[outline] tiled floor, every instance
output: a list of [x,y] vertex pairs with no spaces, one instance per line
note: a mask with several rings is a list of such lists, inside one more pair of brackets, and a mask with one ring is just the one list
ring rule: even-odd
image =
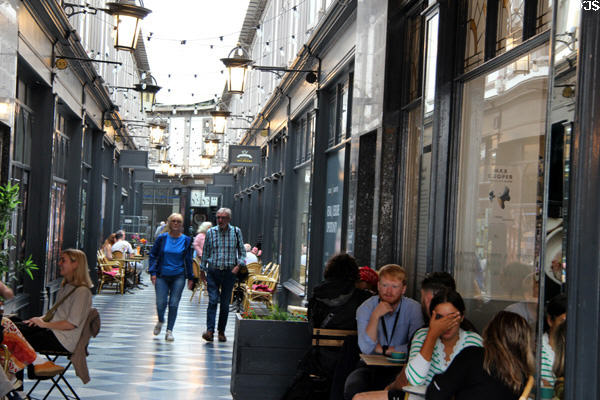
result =
[[[111,288],[94,297],[93,304],[99,310],[102,327],[98,336],[91,339],[87,361],[92,381],[85,385],[70,371],[68,379],[82,399],[141,399],[145,400],[160,399],[176,400],[181,399],[231,399],[230,381],[234,322],[234,314],[230,313],[226,334],[229,340],[225,343],[215,342],[209,345],[200,338],[205,328],[207,296],[203,296],[199,305],[197,296],[190,302],[191,290],[184,290],[174,331],[175,342],[165,342],[164,337],[165,328],[160,336],[153,336],[152,332],[156,319],[154,288],[150,285],[142,289],[136,289],[133,294],[115,295]],[[46,380],[32,395],[37,398],[42,398],[50,385]],[[55,389],[49,399],[59,399],[63,397]],[[25,380],[25,390],[31,387],[32,381]],[[146,275],[145,282],[150,281]]]

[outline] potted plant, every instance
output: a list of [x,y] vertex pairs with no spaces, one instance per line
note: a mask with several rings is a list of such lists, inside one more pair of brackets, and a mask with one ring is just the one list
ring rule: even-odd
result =
[[[19,186],[9,182],[5,185],[0,185],[0,279],[4,280],[10,269],[10,255],[15,249],[14,243],[16,238],[10,231],[10,221],[16,208],[20,204],[19,197]],[[32,271],[39,269],[32,260],[31,255],[22,261],[15,259],[15,275],[11,278],[15,279],[23,273],[26,273],[33,280],[33,275]]]
[[246,312],[236,314],[231,383],[230,387],[233,398],[246,400],[259,399],[280,399],[291,383],[296,373],[298,363],[310,347],[311,339],[311,331],[308,323],[305,318],[281,311],[275,305],[268,314],[262,315],[258,314],[251,308]]

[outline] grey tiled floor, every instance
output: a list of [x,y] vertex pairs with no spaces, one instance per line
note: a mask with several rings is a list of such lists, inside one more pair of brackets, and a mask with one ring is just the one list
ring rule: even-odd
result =
[[[230,313],[226,334],[229,340],[225,343],[215,342],[209,345],[200,338],[205,329],[207,296],[203,296],[199,305],[197,294],[190,303],[191,291],[185,289],[179,307],[178,317],[174,329],[175,342],[165,342],[164,337],[165,328],[160,336],[153,336],[152,332],[156,319],[154,288],[150,285],[142,289],[137,289],[131,294],[114,294],[111,287],[94,297],[93,304],[99,311],[101,319],[101,330],[98,336],[90,340],[88,363],[91,380],[86,386],[70,371],[67,378],[82,399],[115,399],[119,398],[151,400],[156,399],[232,399],[229,387],[230,381],[234,322],[234,314]],[[32,395],[42,399],[50,385],[46,380]],[[59,399],[63,398],[55,388],[49,399]],[[25,391],[32,386],[32,381],[25,380]],[[144,282],[150,281],[147,275]]]

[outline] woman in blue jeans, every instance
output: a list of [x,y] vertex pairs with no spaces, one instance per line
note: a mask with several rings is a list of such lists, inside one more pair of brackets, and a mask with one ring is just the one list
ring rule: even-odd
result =
[[154,328],[154,335],[160,334],[164,320],[164,315],[168,302],[169,310],[165,340],[170,341],[174,340],[172,331],[176,320],[178,307],[186,279],[188,279],[188,288],[193,289],[192,253],[191,238],[183,234],[183,218],[181,214],[175,213],[168,217],[167,232],[160,235],[156,238],[149,257],[149,271],[152,282],[155,287],[158,321]]

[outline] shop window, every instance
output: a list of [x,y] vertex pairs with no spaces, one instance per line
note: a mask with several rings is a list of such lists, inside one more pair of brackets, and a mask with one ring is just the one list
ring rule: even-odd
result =
[[538,0],[538,6],[536,24],[536,28],[538,33],[545,31],[550,29],[551,25],[552,17],[552,6],[553,0]]
[[468,15],[466,23],[466,32],[467,36],[466,41],[466,48],[465,52],[464,67],[465,72],[469,71],[483,63],[484,59],[485,36],[486,22],[486,6],[487,0],[472,0],[468,2]]
[[299,165],[311,159],[312,151],[312,140],[314,135],[315,123],[315,111],[309,112],[302,116],[300,120],[295,124],[296,128],[296,149],[295,154],[296,165]]
[[50,214],[48,236],[48,249],[46,263],[46,282],[48,283],[59,278],[57,264],[62,246],[63,238],[65,215],[66,183],[54,181],[51,188]]
[[351,105],[350,103],[352,94],[351,91],[352,74],[343,81],[335,85],[328,93],[328,147],[332,147],[340,143],[350,137],[350,117]]
[[414,282],[420,281],[411,270],[416,265],[417,249],[417,242],[419,214],[419,173],[421,161],[420,150],[421,128],[421,107],[419,106],[414,108],[406,113],[406,125],[404,129],[405,143],[406,151],[403,165],[405,180],[403,210],[402,245],[402,265],[409,269],[409,278],[413,276]]
[[302,285],[306,285],[308,244],[310,213],[310,192],[311,174],[310,165],[305,166],[295,170],[296,201],[295,234],[295,238],[293,251],[294,253],[292,278]]
[[50,206],[49,227],[47,239],[48,250],[46,264],[46,282],[50,282],[58,278],[58,259],[62,248],[65,217],[65,207],[67,184],[67,163],[69,152],[70,139],[67,134],[68,122],[63,113],[57,113],[55,120],[55,128],[53,138],[52,173],[51,202]]
[[408,104],[421,96],[421,52],[422,46],[421,37],[422,33],[421,24],[422,19],[420,14],[409,19],[408,25],[406,45],[409,57],[408,64],[409,62],[408,81],[409,86],[408,95]]
[[525,0],[501,0],[499,2],[497,30],[496,56],[513,48],[522,42],[524,19],[524,12]]
[[516,68],[514,60],[493,71],[480,76],[465,83],[463,92],[456,230],[455,259],[455,275],[459,292],[464,296],[470,310],[469,317],[480,329],[498,311],[514,303],[521,303],[529,309],[536,310],[536,242],[539,210],[543,186],[541,171],[543,162],[548,84],[548,47],[545,45],[525,55],[530,65],[536,64],[536,68]]

